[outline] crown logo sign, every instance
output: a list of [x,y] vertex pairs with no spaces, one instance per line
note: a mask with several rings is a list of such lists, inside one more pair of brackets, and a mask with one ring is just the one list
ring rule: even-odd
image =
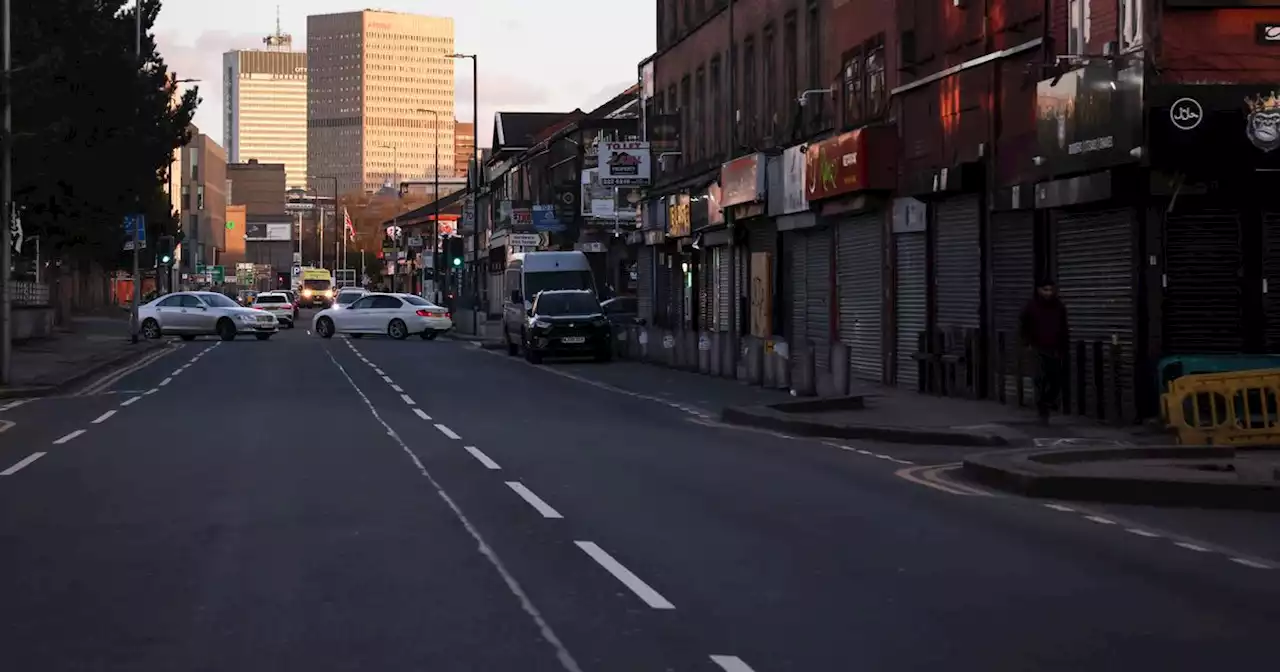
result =
[[1280,97],[1277,97],[1276,92],[1272,91],[1265,99],[1261,94],[1245,99],[1245,103],[1250,112],[1254,113],[1280,111]]

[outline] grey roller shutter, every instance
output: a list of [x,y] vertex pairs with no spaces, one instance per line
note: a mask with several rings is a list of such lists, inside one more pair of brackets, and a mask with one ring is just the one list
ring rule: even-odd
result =
[[831,322],[831,274],[832,230],[829,226],[811,230],[807,235],[808,245],[806,260],[806,295],[805,299],[807,327],[807,336],[815,348],[815,362],[819,370],[825,370],[829,365]]
[[842,221],[837,228],[838,244],[837,274],[839,293],[840,340],[849,348],[851,372],[854,377],[879,382],[883,379],[882,338],[882,235],[883,219],[881,214],[869,214]]
[[1243,265],[1240,236],[1241,230],[1239,213],[1233,210],[1187,208],[1180,205],[1167,215],[1165,223],[1165,247],[1166,277],[1163,306],[1163,347],[1166,354],[1230,353],[1241,352],[1244,346],[1241,326],[1243,315],[1241,272]]
[[636,267],[637,271],[637,316],[649,323],[653,323],[653,311],[655,291],[654,281],[655,277],[654,268],[654,260],[655,256],[652,246],[641,246],[637,251]]
[[[1126,208],[1113,210],[1060,213],[1057,220],[1056,233],[1058,280],[1060,294],[1067,308],[1073,341],[1102,342],[1105,353],[1113,339],[1119,344],[1121,357],[1121,383],[1125,408],[1132,409],[1134,338],[1134,269],[1132,212]],[[1092,379],[1094,364],[1091,348],[1086,351],[1085,372],[1091,384],[1086,384],[1086,404],[1082,411],[1092,415],[1097,407]],[[1109,365],[1104,362],[1104,376],[1110,377]],[[1104,399],[1106,408],[1112,408],[1112,399]]]
[[715,330],[723,332],[729,330],[730,312],[729,306],[730,286],[730,256],[728,247],[720,246],[713,249],[716,267],[714,295],[715,299]]
[[[991,305],[994,335],[991,340],[992,352],[997,355],[993,362],[1003,362],[1003,370],[993,370],[995,377],[992,389],[998,390],[1001,383],[1005,386],[1006,398],[1017,402],[1017,370],[1022,351],[1020,340],[1020,317],[1023,309],[1032,296],[1034,289],[1034,218],[1030,212],[1005,212],[992,214],[991,271]],[[1025,401],[1030,401],[1034,391],[1029,379],[1024,375],[1023,386]],[[1002,338],[1005,351],[999,351]],[[1023,365],[1024,374],[1030,373]]]
[[978,195],[966,195],[937,202],[934,230],[936,235],[934,284],[936,303],[936,322],[940,330],[956,328],[977,328],[980,322],[981,281],[980,218]]
[[697,299],[698,331],[708,331],[713,328],[712,321],[713,316],[712,303],[715,272],[714,265],[714,256],[711,248],[704,248],[696,253],[699,262],[697,282]]
[[806,272],[808,252],[808,238],[803,231],[787,233],[785,248],[787,272],[790,282],[790,310],[791,314],[790,327],[787,340],[792,344],[793,349],[806,346],[808,326],[806,303]]
[[919,361],[912,356],[919,349],[919,336],[927,329],[927,233],[921,232],[895,234],[896,255],[895,274],[895,304],[897,343],[897,383],[899,387],[914,391],[919,389]]
[[[774,292],[786,285],[777,277],[779,269],[786,268],[777,257],[777,228],[773,220],[767,220],[759,224],[752,224],[748,229],[748,251],[744,256],[744,262],[742,266],[742,294],[748,298],[746,315],[740,316],[741,322],[749,324],[750,307],[757,297],[751,296],[751,292],[762,291],[774,296],[773,310],[785,309],[787,302],[778,300]],[[770,259],[772,286],[755,288],[750,281],[751,255],[758,252],[768,254]],[[766,325],[769,334],[773,332],[773,324]]]

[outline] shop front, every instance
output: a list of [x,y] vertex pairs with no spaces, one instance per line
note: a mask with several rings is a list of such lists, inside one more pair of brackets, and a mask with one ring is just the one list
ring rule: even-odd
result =
[[[736,276],[732,285],[732,299],[730,293],[728,268],[724,273],[724,303],[736,302],[736,323],[732,326],[740,335],[750,328],[750,308],[754,300],[751,296],[751,286],[756,279],[752,277],[753,256],[758,250],[768,255],[773,247],[771,237],[777,237],[767,213],[768,185],[767,157],[762,153],[755,153],[726,163],[722,166],[720,183],[721,189],[720,204],[732,218],[733,228],[726,233],[735,238],[733,267],[732,271]],[[719,326],[720,331],[731,329],[726,316]],[[762,284],[757,292],[766,290]]]
[[686,193],[672,195],[666,198],[668,217],[665,242],[655,251],[657,255],[655,266],[655,307],[654,322],[659,326],[673,330],[691,329],[695,308],[693,279],[694,273],[691,240],[691,196]]
[[[814,304],[813,295],[825,295],[825,304],[806,311],[809,324],[805,336],[819,348],[819,365],[823,366],[821,341],[812,327],[823,328],[847,348],[851,376],[876,383],[886,379],[885,321],[885,238],[890,229],[890,210],[885,194],[894,188],[896,177],[896,133],[892,126],[857,129],[808,146],[805,157],[806,195],[809,205],[819,213],[819,225],[804,243],[806,256],[805,291],[808,303]],[[826,310],[825,323],[818,313]]]
[[651,199],[644,202],[642,209],[642,230],[635,232],[639,239],[636,249],[636,265],[637,287],[636,292],[638,317],[650,324],[654,323],[655,308],[657,304],[655,297],[665,296],[667,280],[664,273],[659,273],[660,257],[666,250],[666,236],[667,208],[663,199]]

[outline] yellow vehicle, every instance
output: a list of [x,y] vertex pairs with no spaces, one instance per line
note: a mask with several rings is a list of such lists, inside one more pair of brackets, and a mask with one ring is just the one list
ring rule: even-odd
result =
[[320,268],[306,267],[301,269],[299,293],[299,303],[301,307],[313,307],[318,306],[325,308],[332,306],[335,293],[333,276],[331,271]]

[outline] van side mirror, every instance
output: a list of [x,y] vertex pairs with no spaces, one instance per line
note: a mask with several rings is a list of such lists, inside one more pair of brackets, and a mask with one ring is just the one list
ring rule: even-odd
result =
[[519,290],[512,290],[510,297],[512,303],[521,303],[522,299],[521,295]]

